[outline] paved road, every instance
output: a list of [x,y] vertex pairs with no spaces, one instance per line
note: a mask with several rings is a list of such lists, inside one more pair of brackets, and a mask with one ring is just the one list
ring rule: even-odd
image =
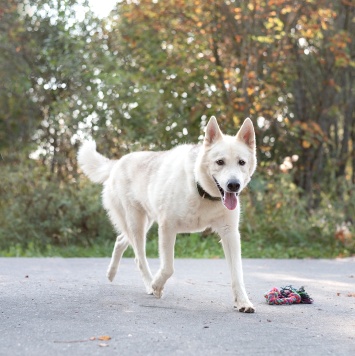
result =
[[[174,277],[167,284],[164,297],[160,300],[145,294],[140,276],[132,259],[124,259],[115,281],[110,284],[104,276],[109,259],[62,259],[58,258],[42,259],[14,259],[0,258],[0,355],[203,355],[355,355],[355,259],[331,260],[244,260],[245,282],[252,301],[258,310],[255,314],[242,314],[232,309],[232,295],[229,283],[229,274],[224,260],[176,260]],[[316,302],[311,305],[270,306],[265,303],[262,293],[274,286],[280,287],[287,284],[304,285]],[[158,268],[158,260],[151,260],[152,271]],[[112,337],[108,341],[96,339],[106,335]]]

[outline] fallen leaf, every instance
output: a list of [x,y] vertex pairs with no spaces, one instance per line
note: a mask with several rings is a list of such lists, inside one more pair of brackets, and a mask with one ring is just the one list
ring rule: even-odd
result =
[[100,336],[99,335],[98,340],[104,341],[107,341],[111,339],[111,337],[106,335],[102,336]]
[[109,345],[105,343],[100,343],[99,346],[102,347],[108,347]]
[[338,292],[337,295],[338,296],[340,296],[342,294]]
[[96,340],[96,337],[90,337],[89,340],[92,341]]
[[347,296],[350,297],[355,297],[355,293],[348,293]]

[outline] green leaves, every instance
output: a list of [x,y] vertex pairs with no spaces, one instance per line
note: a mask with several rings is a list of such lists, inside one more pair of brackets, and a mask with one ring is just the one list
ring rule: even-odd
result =
[[195,141],[200,135],[208,117],[215,114],[226,132],[233,134],[245,117],[250,117],[256,125],[260,161],[279,166],[287,156],[300,155],[294,171],[294,179],[312,196],[333,166],[334,159],[341,163],[335,174],[355,176],[355,162],[348,151],[354,144],[353,92],[354,84],[354,7],[345,2],[321,1],[255,0],[251,3],[239,0],[233,2],[219,1],[176,0],[153,2],[149,0],[119,2],[107,19],[99,20],[85,4],[75,0],[47,1],[9,1],[5,3],[1,13],[0,46],[3,51],[0,61],[0,147],[5,154],[20,149],[40,160],[51,173],[62,180],[71,181],[77,177],[76,152],[78,142],[86,137],[93,137],[104,154],[118,157],[132,150],[145,149],[166,149],[180,143]]

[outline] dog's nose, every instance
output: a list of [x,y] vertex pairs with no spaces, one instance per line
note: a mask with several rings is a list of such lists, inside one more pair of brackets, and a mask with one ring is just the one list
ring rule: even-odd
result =
[[227,182],[227,188],[228,188],[230,192],[238,192],[240,188],[240,183],[239,181],[235,179],[232,179]]

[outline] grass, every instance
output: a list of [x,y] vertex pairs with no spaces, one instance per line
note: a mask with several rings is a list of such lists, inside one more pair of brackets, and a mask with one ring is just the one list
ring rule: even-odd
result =
[[[66,246],[55,246],[49,245],[39,247],[30,242],[27,248],[23,248],[20,244],[13,246],[7,251],[0,251],[0,256],[5,257],[106,257],[111,256],[112,250],[114,246],[114,238],[110,241],[106,241],[102,243],[96,243],[89,246],[68,245]],[[191,234],[190,236],[186,235],[181,235],[177,237],[175,248],[175,256],[182,258],[219,258],[223,256],[222,245],[218,242],[218,238],[214,236],[210,236],[206,238],[201,238],[199,234]],[[158,242],[157,235],[148,237],[146,248],[147,256],[153,258],[158,257]],[[126,257],[134,257],[133,249],[129,246],[124,255]]]
[[[304,241],[292,244],[288,241],[274,242],[269,239],[257,239],[249,238],[242,242],[243,258],[326,258],[347,257],[352,255],[352,248],[348,248],[339,242],[334,240],[333,244],[325,244],[319,241],[314,241],[310,243]],[[96,243],[89,246],[68,245],[66,246],[55,246],[49,245],[37,247],[31,242],[26,249],[17,244],[6,251],[0,251],[0,257],[63,257],[67,258],[74,257],[110,257],[114,244],[114,238],[110,241],[106,241],[102,243]],[[212,235],[205,237],[199,234],[184,234],[177,237],[175,248],[175,258],[225,258],[222,247],[217,236]],[[147,256],[151,258],[158,258],[158,241],[156,236],[149,235],[147,242]],[[123,257],[134,257],[133,249],[129,246]]]

